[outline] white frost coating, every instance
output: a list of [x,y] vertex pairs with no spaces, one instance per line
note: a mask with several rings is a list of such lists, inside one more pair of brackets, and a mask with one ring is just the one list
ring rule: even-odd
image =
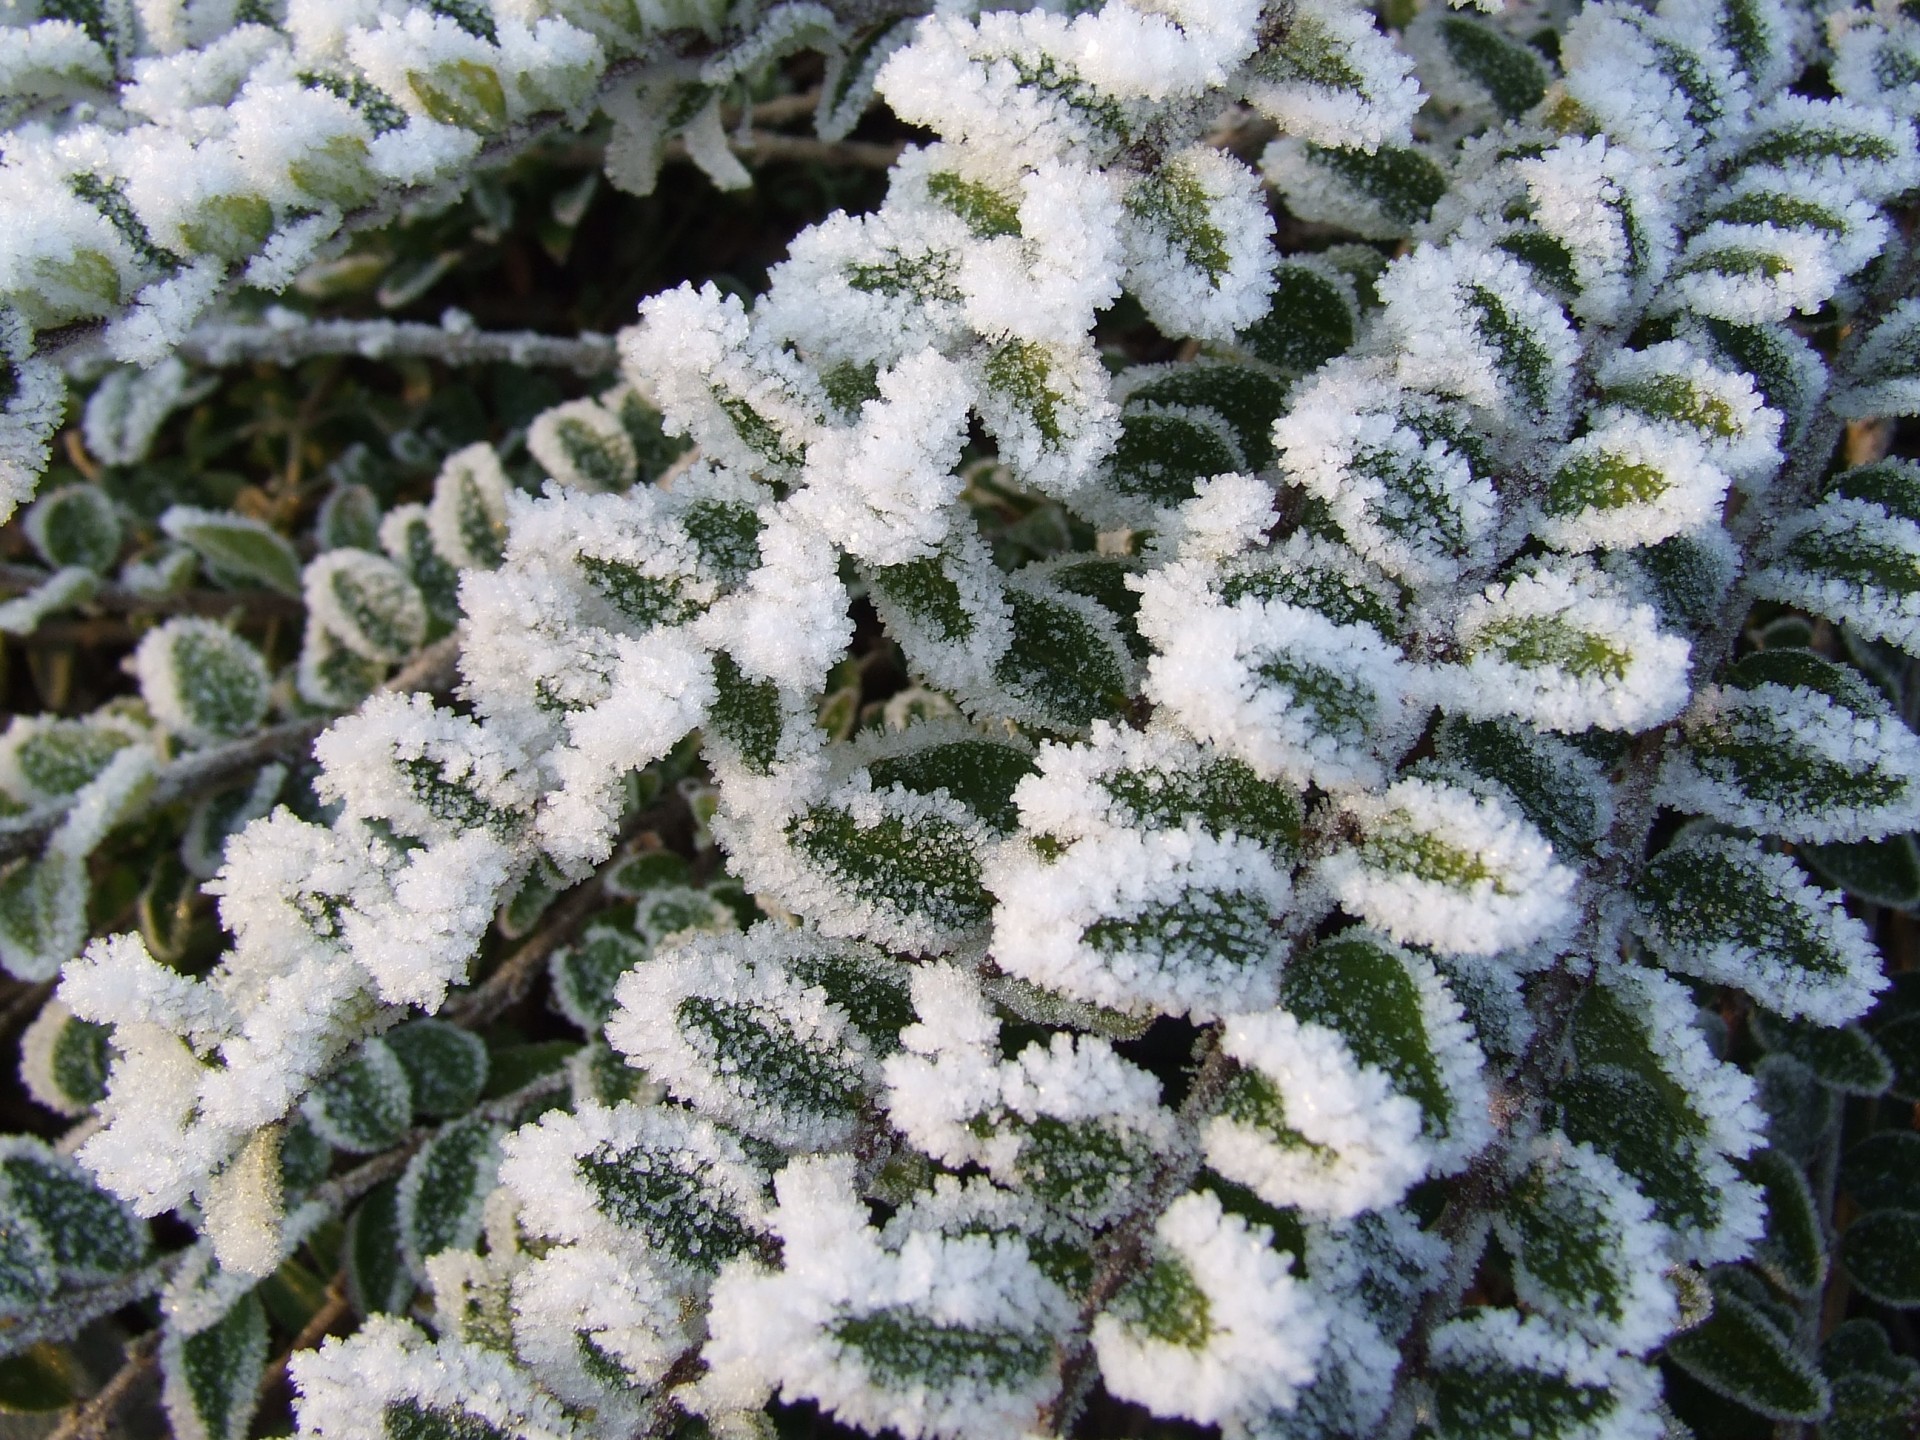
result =
[[507,496],[511,488],[497,454],[490,445],[478,442],[448,456],[436,478],[433,497],[427,508],[427,523],[435,547],[448,562],[462,569],[491,569],[499,560],[493,546],[505,537],[508,517]]
[[506,1135],[501,1144],[500,1182],[516,1195],[524,1224],[534,1232],[559,1241],[600,1247],[631,1263],[674,1267],[672,1256],[602,1207],[600,1196],[587,1177],[583,1161],[676,1170],[694,1190],[754,1231],[765,1228],[763,1181],[729,1133],[685,1109],[624,1103],[611,1108],[585,1101],[572,1112],[550,1111],[538,1122]]
[[[881,1072],[871,1046],[844,1010],[822,990],[789,973],[783,962],[792,948],[786,932],[762,925],[745,937],[688,936],[658,949],[650,960],[623,975],[614,992],[619,1007],[606,1026],[607,1041],[681,1101],[726,1124],[790,1150],[825,1150],[844,1145],[854,1134],[862,1092],[877,1087]],[[729,1045],[749,1025],[768,1036],[752,1053],[738,1053]],[[688,1007],[710,1008],[728,1017],[726,1030],[707,1029]],[[829,1086],[838,1102],[825,1109],[809,1101]]]
[[1745,989],[1774,1013],[1836,1027],[1861,1017],[1888,983],[1867,926],[1847,911],[1842,893],[1814,886],[1790,856],[1766,850],[1757,840],[1695,832],[1684,837],[1660,858],[1685,866],[1689,856],[1712,857],[1741,871],[1741,882],[1787,912],[1783,923],[1736,890],[1724,897],[1735,913],[1642,906],[1635,926],[1669,970]]
[[1395,1091],[1384,1071],[1357,1063],[1337,1032],[1277,1009],[1227,1018],[1221,1048],[1247,1068],[1262,1092],[1259,1114],[1237,1112],[1233,1106],[1209,1119],[1200,1132],[1207,1163],[1225,1177],[1248,1186],[1271,1205],[1297,1208],[1309,1216],[1340,1220],[1394,1203],[1427,1172],[1433,1155],[1422,1135],[1422,1112],[1416,1101]]
[[29,635],[49,616],[84,603],[98,590],[100,577],[85,566],[68,566],[56,571],[53,576],[25,594],[0,603],[0,635]]
[[1198,565],[1177,562],[1132,581],[1142,596],[1136,623],[1158,652],[1148,661],[1145,694],[1195,736],[1239,757],[1262,775],[1332,788],[1376,784],[1385,777],[1379,753],[1394,746],[1411,720],[1411,673],[1400,653],[1367,624],[1336,624],[1317,611],[1277,600],[1263,603],[1248,595],[1229,607],[1209,594],[1210,575]]
[[1737,324],[1757,324],[1815,312],[1833,294],[1842,276],[1824,236],[1815,232],[1783,229],[1771,224],[1738,224],[1716,221],[1692,236],[1659,302],[1662,312],[1684,310]]
[[323,770],[314,787],[323,800],[340,802],[353,818],[389,820],[401,833],[432,841],[456,841],[477,825],[509,834],[540,794],[529,758],[512,741],[486,726],[437,706],[425,695],[388,693],[374,696],[354,714],[341,719],[315,742],[314,754]]
[[1906,300],[1895,306],[1871,333],[1857,354],[1851,370],[1858,378],[1834,398],[1837,411],[1843,415],[1860,418],[1920,413],[1920,301]]
[[848,592],[838,579],[833,543],[803,521],[790,504],[767,512],[758,540],[761,563],[741,590],[719,605],[699,627],[700,637],[715,649],[725,648],[750,677],[772,680],[784,689],[812,694],[823,688],[829,668],[841,658],[852,635]]
[[1456,397],[1483,409],[1492,426],[1522,433],[1558,432],[1566,422],[1567,385],[1580,351],[1578,341],[1562,310],[1535,287],[1529,269],[1505,253],[1457,243],[1443,247],[1426,244],[1390,265],[1375,284],[1383,307],[1371,348],[1392,358],[1397,376],[1408,387]]
[[[542,411],[529,428],[526,441],[529,453],[564,487],[585,491],[619,488],[618,481],[610,481],[605,471],[614,471],[630,480],[638,472],[638,459],[632,440],[615,413],[598,401],[583,398]],[[581,466],[583,450],[589,457],[590,470]]]
[[955,473],[965,440],[971,394],[962,369],[930,349],[906,358],[878,377],[879,399],[866,401],[854,427],[828,429],[809,447],[802,480],[806,488],[795,497],[790,512],[860,559],[879,565],[899,564],[932,553],[942,540],[962,482]]
[[1555,1435],[1563,1440],[1659,1440],[1669,1432],[1659,1403],[1661,1386],[1658,1370],[1624,1355],[1610,1345],[1597,1345],[1559,1328],[1546,1319],[1488,1305],[1438,1328],[1431,1337],[1431,1358],[1446,1382],[1469,1389],[1509,1384],[1512,1370],[1532,1371],[1584,1390],[1593,1399],[1607,1401],[1585,1417],[1557,1409]]
[[1703,447],[1684,431],[1630,417],[1614,417],[1598,425],[1560,450],[1549,488],[1548,515],[1534,529],[1544,542],[1571,553],[1649,545],[1717,522],[1729,477],[1709,461]]
[[1113,178],[1097,169],[1065,159],[1049,159],[1019,177],[1017,187],[1019,236],[971,237],[959,247],[954,278],[965,320],[980,336],[1080,347],[1097,311],[1118,297],[1123,279],[1122,261],[1129,232]]
[[931,963],[914,968],[909,983],[917,1021],[901,1031],[902,1052],[883,1061],[888,1117],[918,1147],[945,1164],[958,1165],[981,1157],[981,1139],[967,1123],[996,1104],[1001,1092],[996,1050],[1000,1027],[972,974],[950,963]]
[[1023,840],[1009,840],[992,853],[983,872],[983,884],[996,898],[991,946],[1000,968],[1048,989],[1132,1014],[1185,1013],[1203,1020],[1272,1003],[1280,955],[1270,938],[1270,922],[1289,910],[1292,890],[1285,871],[1262,846],[1249,840],[1217,838],[1193,827],[1144,832],[1114,828],[1090,835],[1050,861]]
[[[1073,1304],[1031,1263],[1024,1240],[1012,1236],[908,1234],[896,1250],[883,1245],[854,1189],[851,1157],[796,1159],[777,1177],[774,1228],[784,1243],[784,1269],[772,1273],[746,1260],[730,1263],[714,1285],[702,1400],[742,1408],[763,1403],[771,1391],[815,1400],[846,1422],[878,1430],[889,1425],[911,1440],[1001,1440],[1027,1421],[1057,1383],[1050,1362],[1054,1337],[1071,1324]],[[982,1335],[983,1361],[959,1366],[939,1380],[901,1368],[879,1334],[868,1352],[860,1341],[875,1326],[916,1331],[937,1328],[957,1337],[972,1329]]]
[[1224,341],[1266,312],[1277,255],[1271,243],[1274,222],[1261,193],[1259,177],[1238,160],[1203,144],[1167,158],[1158,177],[1139,182],[1130,194],[1124,233],[1127,262],[1126,284],[1163,332]]
[[146,459],[159,428],[173,412],[203,390],[203,385],[193,382],[185,364],[174,356],[146,371],[119,367],[104,377],[87,402],[82,429],[89,452],[106,464],[122,465],[139,463]]
[[1310,0],[1296,9],[1291,23],[1296,43],[1326,70],[1338,66],[1356,75],[1359,84],[1331,83],[1319,77],[1303,74],[1275,80],[1260,78],[1248,87],[1247,99],[1287,133],[1309,143],[1356,148],[1372,154],[1382,144],[1406,143],[1411,120],[1426,98],[1414,77],[1412,61],[1377,29],[1371,13],[1347,0]]
[[1575,873],[1554,862],[1552,847],[1535,827],[1497,801],[1423,779],[1401,779],[1380,794],[1352,795],[1343,804],[1364,835],[1357,848],[1338,849],[1316,866],[1316,882],[1349,910],[1403,943],[1425,945],[1446,954],[1485,955],[1537,942],[1570,921]]
[[612,1393],[603,1375],[594,1375],[583,1362],[583,1335],[603,1357],[611,1359],[639,1385],[656,1382],[693,1338],[687,1333],[685,1295],[652,1267],[635,1265],[610,1252],[590,1246],[557,1246],[512,1277],[511,1302],[515,1351],[564,1402],[599,1408],[604,1418],[638,1429],[638,1398]]
[[504,1355],[455,1339],[430,1340],[414,1325],[396,1318],[375,1314],[350,1339],[328,1339],[317,1351],[298,1352],[288,1366],[297,1391],[295,1408],[301,1432],[318,1440],[362,1440],[385,1433],[387,1406],[407,1403],[448,1416],[452,1424],[481,1425],[528,1440],[571,1440],[578,1432],[557,1402],[537,1389]]
[[[215,622],[187,617],[174,617],[144,636],[133,657],[133,670],[149,710],[160,725],[192,745],[233,738],[255,724],[266,709],[269,674],[264,660],[253,646]],[[194,646],[201,668],[182,669],[182,644]],[[209,685],[215,687],[196,704],[192,690]],[[212,673],[204,666],[212,651],[222,673]],[[209,716],[202,707],[209,703],[228,714]]]
[[1212,1192],[1188,1192],[1166,1209],[1153,1228],[1157,1263],[1176,1263],[1205,1299],[1204,1335],[1173,1340],[1160,1338],[1125,1316],[1124,1299],[1095,1318],[1091,1337],[1106,1388],[1118,1396],[1144,1405],[1160,1415],[1178,1415],[1203,1424],[1225,1424],[1292,1407],[1297,1390],[1313,1378],[1327,1322],[1311,1291],[1288,1273],[1289,1260],[1238,1216],[1226,1215]]
[[1662,803],[1796,843],[1819,844],[1877,838],[1920,825],[1920,738],[1887,708],[1857,710],[1809,689],[1768,682],[1748,689],[1703,685],[1686,718],[1687,746],[1671,750],[1660,772],[1657,797]]
[[[1920,650],[1920,587],[1909,589],[1881,583],[1881,577],[1903,565],[1920,579],[1920,526],[1870,501],[1837,496],[1783,522],[1776,532],[1778,554],[1751,577],[1753,593],[1841,621],[1854,633],[1891,643],[1909,651]],[[1872,568],[1845,565],[1846,557],[1863,555],[1872,558]],[[1830,556],[1841,564],[1822,564]]]
[[1642,350],[1615,349],[1601,360],[1594,374],[1605,401],[1594,419],[1603,426],[1622,414],[1636,414],[1654,422],[1683,428],[1704,447],[1709,460],[1744,486],[1758,488],[1771,478],[1783,459],[1778,446],[1782,424],[1781,413],[1768,407],[1745,371],[1716,365],[1686,341],[1665,341]]
[[1463,608],[1455,632],[1467,663],[1434,672],[1432,679],[1438,698],[1456,712],[1485,719],[1510,714],[1549,731],[1576,732],[1592,726],[1633,732],[1672,718],[1687,701],[1688,641],[1661,631],[1652,607],[1630,601],[1605,575],[1576,565],[1537,569],[1488,588]]
[[1419,423],[1444,418],[1418,393],[1400,384],[1384,360],[1337,360],[1319,370],[1293,398],[1289,409],[1273,423],[1273,438],[1280,468],[1288,479],[1325,504],[1348,544],[1389,573],[1416,585],[1450,581],[1467,565],[1485,563],[1499,516],[1498,501],[1491,478],[1475,475],[1465,455]]
[[[1669,1232],[1654,1219],[1651,1203],[1613,1162],[1584,1144],[1576,1144],[1555,1132],[1537,1139],[1533,1147],[1533,1174],[1521,1184],[1520,1202],[1530,1213],[1526,1224],[1515,1225],[1511,1209],[1496,1213],[1493,1227],[1514,1258],[1514,1284],[1528,1307],[1595,1344],[1642,1356],[1665,1340],[1680,1319],[1675,1294],[1664,1273],[1669,1262]],[[1526,1240],[1530,1225],[1541,1225],[1546,1263],[1561,1274],[1568,1273],[1557,1247],[1570,1232],[1589,1253],[1573,1274],[1597,1265],[1604,1277],[1600,1291],[1569,1295],[1561,1285],[1545,1286],[1532,1274]]]

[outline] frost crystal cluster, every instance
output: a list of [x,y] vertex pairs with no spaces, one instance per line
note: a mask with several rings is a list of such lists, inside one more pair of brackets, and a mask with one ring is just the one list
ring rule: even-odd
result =
[[[59,1408],[100,1385],[76,1357],[126,1343],[126,1365],[79,1424],[156,1374],[179,1440],[611,1440],[861,1433],[942,1440],[1216,1433],[1228,1440],[1896,1439],[1920,1418],[1910,1307],[1920,1306],[1920,993],[1911,916],[1920,911],[1920,460],[1920,275],[1907,248],[1920,172],[1920,14],[1795,0],[1513,0],[1490,13],[1396,0],[1116,0],[1027,11],[640,0],[0,0],[0,508],[0,634],[47,705],[0,732],[0,947],[26,1091],[57,1124],[0,1141],[0,1405]],[[241,287],[324,300],[376,225],[423,226],[560,120],[592,127],[615,185],[645,194],[670,151],[736,188],[755,113],[810,109],[830,157],[876,99],[911,132],[870,208],[806,225],[756,288],[730,275],[653,293],[619,336],[545,337],[267,309]],[[355,451],[241,492],[204,472],[223,367],[331,355],[396,365],[413,388],[482,360],[518,375],[481,415],[395,434],[396,475]],[[73,651],[117,624],[118,683],[76,686]],[[543,363],[620,374],[595,386],[507,394]],[[416,260],[381,292],[396,309],[454,263]]]

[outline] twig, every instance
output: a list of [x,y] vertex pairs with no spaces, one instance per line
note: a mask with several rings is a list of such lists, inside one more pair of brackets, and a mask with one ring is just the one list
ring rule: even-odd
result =
[[[315,739],[338,717],[323,715],[294,719],[233,742],[190,754],[162,768],[141,806],[142,814],[209,793],[272,760],[308,754]],[[382,686],[383,690],[401,692],[420,690],[439,693],[450,689],[456,674],[459,643],[457,632],[422,651]],[[71,799],[21,815],[0,819],[0,862],[32,851],[57,830],[72,805]]]
[[[296,312],[275,306],[259,321],[212,319],[198,326],[176,346],[176,354],[199,365],[221,368],[263,360],[285,365],[316,357],[349,355],[378,360],[425,357],[451,366],[496,363],[571,370],[584,376],[606,373],[618,367],[619,355],[615,337],[588,331],[575,337],[548,336],[529,331],[482,331],[458,322],[454,311],[440,324],[370,320],[310,320]],[[103,343],[97,341],[89,348],[76,348],[64,358],[70,370],[88,370],[108,360]]]
[[156,1367],[159,1333],[157,1329],[128,1342],[122,1365],[95,1395],[70,1409],[44,1440],[101,1440],[118,1410],[134,1390]]
[[256,1389],[257,1402],[262,1403],[287,1381],[291,1359],[296,1353],[316,1347],[348,1313],[350,1308],[345,1289],[345,1273],[343,1269],[335,1275],[329,1284],[324,1301],[289,1344],[267,1367]]
[[[104,583],[84,600],[82,608],[121,614],[178,614],[221,617],[237,612],[245,616],[264,618],[293,618],[305,613],[300,599],[271,590],[188,590],[168,595],[147,594],[114,583]],[[0,595],[26,594],[53,577],[50,573],[34,566],[0,563]]]
[[0,1359],[12,1357],[43,1341],[66,1340],[89,1323],[157,1292],[168,1280],[177,1261],[177,1255],[167,1255],[134,1272],[87,1289],[70,1292],[57,1297],[57,1304],[13,1319],[0,1329]]

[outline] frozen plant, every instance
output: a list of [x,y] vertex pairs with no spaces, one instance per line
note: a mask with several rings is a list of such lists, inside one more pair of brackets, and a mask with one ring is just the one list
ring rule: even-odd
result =
[[[1897,419],[1920,414],[1920,309],[1906,200],[1920,184],[1920,18],[1785,0],[1511,1],[1504,10],[1207,0],[897,16],[798,5],[708,13],[518,0],[356,8],[290,0],[285,13],[34,19],[0,183],[68,196],[0,257],[21,406],[90,383],[77,469],[27,505],[1,630],[33,641],[78,612],[135,616],[128,694],[11,721],[0,741],[0,961],[41,1006],[21,1042],[24,1084],[74,1129],[0,1153],[0,1351],[27,1359],[155,1292],[163,1404],[182,1440],[269,1428],[284,1369],[299,1435],[317,1440],[561,1440],[866,1432],[930,1440],[1213,1431],[1230,1440],[1655,1440],[1700,1435],[1898,1436],[1920,1410],[1920,1362],[1886,1312],[1920,1305],[1920,990],[1903,966],[1919,896],[1920,466]],[[756,294],[708,280],[651,294],[617,342],[619,376],[472,434],[410,431],[379,493],[343,453],[325,499],[135,502],[124,474],[182,432],[219,356],[603,365],[605,344],[268,314],[193,325],[235,272],[272,289],[401,188],[452,183],[488,136],[603,105],[614,179],[644,185],[669,131],[717,182],[748,178],[720,123],[723,95],[795,84],[823,52],[822,128],[845,133],[872,93],[923,137],[897,154],[877,205],[803,228]]]

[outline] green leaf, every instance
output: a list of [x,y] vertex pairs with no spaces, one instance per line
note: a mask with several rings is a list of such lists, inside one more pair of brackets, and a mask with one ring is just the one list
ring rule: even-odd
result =
[[1583,851],[1600,838],[1606,821],[1602,803],[1605,778],[1596,765],[1576,751],[1515,722],[1503,720],[1478,722],[1448,719],[1434,737],[1438,755],[1498,784],[1510,795],[1519,811],[1537,826],[1558,851]]
[[1418,150],[1384,144],[1371,153],[1355,148],[1330,148],[1310,143],[1304,147],[1307,159],[1362,195],[1390,223],[1406,231],[1424,223],[1447,187],[1446,175],[1439,165]]
[[1449,14],[1439,21],[1439,33],[1453,64],[1481,88],[1504,117],[1517,118],[1544,98],[1550,77],[1545,65],[1531,49],[1509,38],[1489,23]]
[[1817,1431],[1822,1440],[1911,1440],[1913,1415],[1920,1404],[1920,1366],[1910,1357],[1895,1354],[1881,1325],[1870,1319],[1851,1319],[1837,1326],[1822,1344],[1820,1362],[1832,1388],[1832,1411]]
[[1151,169],[1127,194],[1126,205],[1139,219],[1165,235],[1170,248],[1217,289],[1227,277],[1233,263],[1225,234],[1213,216],[1213,205],[1203,181],[1190,164],[1176,156]]
[[291,544],[264,523],[233,514],[176,506],[164,513],[159,521],[163,530],[198,553],[216,579],[235,587],[262,586],[296,597],[301,593],[301,563]]
[[1825,1379],[1756,1305],[1732,1289],[1716,1283],[1714,1312],[1700,1325],[1670,1340],[1666,1356],[1705,1387],[1757,1414],[1773,1420],[1818,1420],[1827,1413],[1830,1397]]
[[466,1410],[431,1407],[412,1399],[389,1402],[384,1408],[382,1417],[385,1440],[514,1440],[513,1435]]
[[202,744],[237,738],[258,728],[270,704],[270,678],[260,653],[243,638],[207,621],[175,619],[149,635],[140,647],[142,688],[155,719],[192,742]]
[[1755,1251],[1755,1261],[1770,1280],[1784,1290],[1802,1297],[1813,1295],[1824,1282],[1827,1271],[1825,1239],[1805,1174],[1793,1160],[1770,1147],[1751,1156],[1743,1167],[1747,1178],[1762,1187],[1767,1213],[1766,1231]]
[[1796,853],[1809,869],[1855,896],[1872,904],[1903,908],[1920,906],[1920,850],[1912,833],[1904,833],[1876,840],[1797,847]]
[[788,841],[857,901],[871,903],[901,917],[912,916],[943,930],[963,931],[985,922],[991,905],[981,886],[979,857],[969,832],[942,816],[881,814],[871,825],[861,826],[849,812],[829,804],[815,805],[787,825]]
[[1349,291],[1321,268],[1307,264],[1282,264],[1276,271],[1272,304],[1266,314],[1241,331],[1237,342],[1262,361],[1289,375],[1304,375],[1350,349],[1357,333],[1358,315]]
[[748,769],[757,774],[767,774],[776,756],[783,725],[783,714],[778,689],[772,681],[752,678],[743,673],[730,655],[721,650],[714,655],[715,699],[708,712],[707,725],[717,738],[737,754]]
[[1768,1048],[1791,1056],[1809,1069],[1824,1085],[1848,1095],[1875,1096],[1884,1093],[1894,1078],[1890,1064],[1875,1043],[1859,1025],[1827,1027],[1800,1020],[1785,1019],[1756,1008],[1751,1021],[1757,1038]]
[[1920,1014],[1908,1014],[1878,1026],[1873,1032],[1873,1039],[1892,1067],[1893,1078],[1887,1092],[1898,1100],[1920,1103]]
[[471,1118],[443,1127],[411,1158],[396,1195],[402,1247],[417,1280],[426,1281],[425,1260],[445,1250],[472,1250],[480,1238],[484,1203],[497,1185],[500,1129],[485,1120]]
[[1120,770],[1101,779],[1101,787],[1130,813],[1134,823],[1145,828],[1176,828],[1195,821],[1215,837],[1236,834],[1257,841],[1283,858],[1293,858],[1299,847],[1304,816],[1301,797],[1287,784],[1263,779],[1242,761],[1230,757],[1207,760],[1197,771]]
[[636,1233],[667,1258],[693,1271],[711,1273],[727,1260],[758,1248],[757,1232],[734,1211],[724,1190],[677,1164],[681,1157],[640,1146],[623,1152],[607,1144],[576,1162],[578,1172],[594,1195],[599,1209],[613,1222]]
[[613,991],[620,977],[649,958],[652,948],[628,929],[608,924],[594,924],[587,929],[577,943],[556,951],[551,967],[556,1002],[568,1019],[591,1035],[603,1027],[614,1009]]
[[315,539],[321,550],[349,548],[372,551],[378,549],[381,514],[379,502],[368,485],[353,483],[336,483],[321,505],[315,524]]
[[1008,1389],[1028,1383],[1053,1359],[1053,1339],[1043,1331],[1019,1331],[991,1325],[971,1326],[946,1323],[906,1306],[895,1306],[833,1321],[828,1328],[835,1339],[855,1352],[876,1381],[892,1387],[924,1387],[935,1392],[963,1383]]
[[506,97],[499,75],[491,66],[470,59],[449,59],[436,64],[429,70],[408,70],[405,81],[430,118],[444,124],[485,133],[500,131],[507,125]]
[[1250,467],[1264,469],[1272,465],[1274,456],[1271,434],[1274,420],[1286,409],[1287,383],[1255,366],[1203,359],[1192,363],[1131,371],[1122,379],[1128,402],[1205,410],[1224,419]]
[[965,805],[996,830],[1009,831],[1017,827],[1018,814],[1011,797],[1018,782],[1034,770],[1032,755],[1024,748],[980,736],[940,741],[916,750],[873,761],[867,767],[873,787],[878,791],[896,784],[918,795],[943,791]]
[[102,574],[112,565],[119,552],[124,534],[116,505],[104,491],[92,485],[72,485],[49,491],[36,500],[23,518],[23,528],[41,559],[54,570],[77,566]]
[[1840,1184],[1862,1210],[1908,1207],[1920,1193],[1920,1133],[1903,1130],[1886,1130],[1867,1136],[1849,1149],[1841,1161]]
[[485,1088],[489,1065],[486,1047],[479,1038],[444,1021],[423,1018],[394,1028],[381,1037],[407,1075],[414,1112],[432,1119],[448,1119],[465,1113],[478,1099]]
[[1130,403],[1121,416],[1121,434],[1109,459],[1112,483],[1119,492],[1160,505],[1176,505],[1193,497],[1195,481],[1246,468],[1246,459],[1231,438],[1226,422],[1214,412],[1203,410],[1173,410]]
[[1012,610],[1012,637],[1007,650],[995,667],[994,678],[1021,702],[1036,709],[1050,728],[1080,731],[1097,719],[1118,714],[1128,702],[1127,664],[1123,652],[1105,628],[1072,605],[1029,589],[1011,587],[1006,594]]
[[370,1190],[348,1219],[343,1246],[343,1261],[349,1297],[359,1314],[404,1313],[416,1286],[402,1249],[398,1196],[399,1179],[384,1181]]
[[132,1216],[119,1199],[105,1191],[74,1161],[25,1136],[7,1137],[0,1159],[0,1209],[23,1218],[45,1237],[46,1250],[65,1284],[94,1283],[122,1275],[142,1263],[148,1252],[146,1224]]
[[269,1349],[266,1314],[257,1293],[249,1291],[217,1323],[183,1338],[171,1331],[162,1345],[163,1397],[174,1435],[183,1440],[245,1440],[256,1407],[258,1389]]
[[1920,1212],[1904,1209],[1875,1209],[1854,1219],[1843,1234],[1840,1247],[1841,1262],[1851,1280],[1865,1295],[1884,1304],[1899,1307],[1920,1306]]
[[353,1153],[371,1153],[392,1147],[404,1136],[412,1115],[413,1104],[408,1074],[392,1049],[379,1039],[369,1039],[314,1088],[306,1104],[307,1115],[321,1135],[333,1145]]

